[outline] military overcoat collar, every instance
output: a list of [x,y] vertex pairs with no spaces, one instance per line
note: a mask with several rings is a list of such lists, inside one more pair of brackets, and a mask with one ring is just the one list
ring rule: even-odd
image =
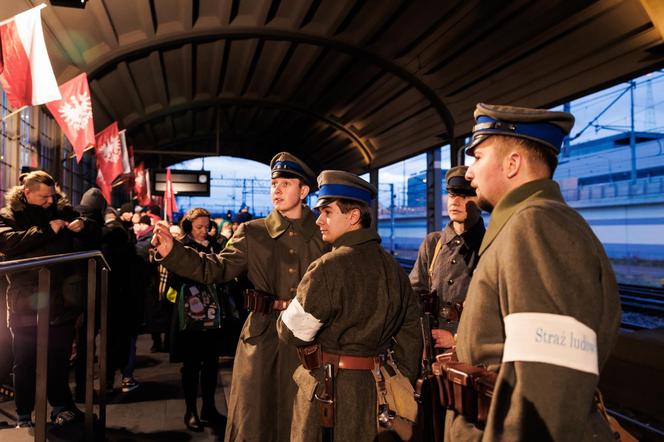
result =
[[358,230],[351,231],[345,233],[338,238],[333,244],[333,249],[344,246],[352,246],[360,244],[371,241],[376,241],[380,243],[381,239],[377,232],[371,228],[361,228]]
[[517,210],[530,201],[536,199],[546,199],[564,202],[558,183],[549,179],[541,179],[529,182],[522,185],[511,191],[500,200],[491,214],[491,219],[479,251],[480,255],[485,251],[497,236],[503,227]]
[[452,226],[452,222],[451,220],[441,232],[441,238],[444,244],[448,244],[459,236],[468,244],[477,246],[484,233],[484,223],[482,218],[480,217],[476,223],[469,229],[460,235],[458,235]]
[[456,236],[458,236],[456,232],[452,226],[452,221],[450,221],[441,232],[441,239],[443,242],[443,244],[447,244],[451,242]]
[[[292,222],[281,214],[278,210],[274,209],[265,219],[265,226],[271,238],[276,239],[289,229]],[[305,205],[303,205],[303,214],[301,226],[303,235],[306,240],[310,240],[317,231],[318,231],[312,211]]]

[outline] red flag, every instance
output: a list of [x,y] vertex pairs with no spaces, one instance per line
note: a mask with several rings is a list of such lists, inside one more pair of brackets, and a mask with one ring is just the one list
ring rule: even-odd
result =
[[137,200],[138,204],[142,206],[146,206],[151,204],[149,184],[148,172],[145,168],[143,161],[134,170],[135,177],[134,186],[134,193]]
[[106,128],[95,137],[96,141],[95,153],[98,172],[97,183],[102,191],[109,204],[111,203],[110,194],[111,185],[116,178],[123,173],[122,150],[117,121]]
[[82,73],[59,87],[62,96],[61,100],[55,101],[45,104],[61,128],[74,149],[77,161],[80,162],[85,149],[94,146],[95,142],[92,109],[90,94],[86,73]]
[[171,177],[171,172],[169,168],[167,168],[166,175],[166,186],[164,194],[164,204],[165,218],[173,221],[173,212],[178,210],[176,202],[175,194],[173,190],[173,185]]
[[44,40],[40,11],[43,6],[38,6],[17,15],[8,20],[0,23],[0,36],[2,51],[2,72],[0,76],[0,80],[12,107],[16,108],[28,105],[36,105],[61,99],[61,95],[53,71]]

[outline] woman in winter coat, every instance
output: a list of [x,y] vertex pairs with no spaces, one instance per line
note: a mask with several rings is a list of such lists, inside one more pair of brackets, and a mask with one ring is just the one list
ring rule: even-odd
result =
[[[215,397],[218,375],[218,359],[222,341],[220,326],[222,305],[221,292],[214,286],[207,286],[171,273],[169,277],[169,286],[178,292],[173,313],[171,347],[171,362],[183,362],[181,373],[186,405],[185,424],[190,431],[203,431],[203,423],[219,423],[223,418],[218,412],[215,405]],[[204,253],[218,253],[221,249],[220,245],[208,235],[210,216],[209,212],[202,208],[193,208],[186,213],[181,223],[183,234],[180,240],[182,244]],[[199,419],[196,401],[200,378],[203,403]]]

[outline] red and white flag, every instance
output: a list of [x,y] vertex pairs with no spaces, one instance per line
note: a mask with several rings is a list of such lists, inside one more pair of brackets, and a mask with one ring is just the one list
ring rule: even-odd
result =
[[96,135],[95,151],[96,161],[98,172],[97,183],[108,203],[111,204],[111,188],[114,180],[123,173],[122,154],[122,147],[117,122],[115,122]]
[[57,84],[46,48],[43,33],[40,11],[44,6],[38,6],[0,23],[0,37],[2,52],[2,72],[0,76],[0,80],[12,107],[17,108],[29,105],[37,105],[52,101],[61,99],[61,94]]
[[73,147],[76,157],[78,163],[81,160],[84,150],[95,145],[95,139],[91,99],[89,87],[86,73],[82,73],[59,87],[63,99],[45,104],[49,110]]
[[121,144],[122,152],[122,168],[123,166],[122,174],[131,174],[132,170],[129,159],[128,148],[126,141],[126,129],[119,132]]
[[173,212],[177,211],[178,209],[176,204],[176,200],[171,177],[171,173],[170,168],[167,168],[166,173],[166,186],[164,194],[164,206],[165,218],[168,220],[173,221]]
[[137,200],[138,204],[142,206],[146,206],[151,204],[150,192],[149,183],[149,170],[144,168],[144,164],[142,161],[134,170],[135,177],[134,184],[134,193]]

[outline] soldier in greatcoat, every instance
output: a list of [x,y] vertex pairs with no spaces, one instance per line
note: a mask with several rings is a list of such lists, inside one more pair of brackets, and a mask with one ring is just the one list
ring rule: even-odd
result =
[[[393,358],[411,392],[406,399],[411,401],[416,410],[410,382],[416,379],[422,346],[419,325],[419,308],[406,274],[398,264],[380,245],[380,238],[371,225],[370,201],[376,194],[376,188],[355,175],[340,171],[325,171],[318,177],[320,217],[316,220],[324,240],[332,245],[333,250],[311,264],[298,287],[296,298],[282,314],[278,323],[279,337],[300,347],[305,363],[298,368],[293,376],[299,388],[295,403],[291,435],[293,441],[319,441],[323,435],[318,397],[332,398],[334,411],[332,432],[334,441],[373,441],[377,434],[380,395],[372,370],[377,370],[387,352],[393,352]],[[333,388],[326,385],[324,372],[326,363],[333,372]],[[316,359],[323,365],[317,366]],[[313,348],[315,353],[307,352]]]
[[436,296],[436,302],[431,302],[436,311],[430,312],[437,321],[437,325],[432,330],[435,347],[440,349],[453,347],[454,343],[453,335],[457,332],[459,316],[461,312],[473,271],[477,265],[479,257],[479,249],[485,230],[480,210],[477,206],[476,192],[465,178],[468,166],[456,166],[447,171],[445,178],[448,195],[447,210],[450,221],[442,231],[430,233],[421,244],[415,264],[409,276],[415,293]]
[[271,193],[274,209],[266,218],[251,221],[241,224],[223,251],[217,254],[202,254],[173,241],[167,229],[160,225],[156,229],[156,259],[174,273],[204,283],[223,283],[245,273],[256,290],[247,291],[245,300],[251,312],[244,325],[236,351],[229,403],[229,411],[225,441],[290,441],[290,426],[293,401],[297,388],[291,377],[298,364],[296,348],[278,340],[276,328],[277,314],[286,307],[295,294],[297,286],[308,265],[328,250],[315,224],[315,217],[303,201],[311,190],[316,189],[315,175],[306,164],[291,154],[283,152],[277,155],[271,161],[272,180]]
[[460,362],[483,366],[497,374],[486,425],[476,427],[467,416],[451,411],[447,412],[446,441],[484,440],[532,440],[581,441],[614,440],[608,425],[598,412],[593,399],[600,372],[612,349],[620,322],[619,298],[615,277],[602,245],[584,219],[564,202],[558,185],[552,178],[561,144],[575,122],[572,114],[545,110],[478,104],[475,113],[476,124],[466,152],[476,158],[465,175],[477,192],[480,208],[491,212],[491,221],[480,249],[480,260],[472,278],[458,330],[456,351]]

